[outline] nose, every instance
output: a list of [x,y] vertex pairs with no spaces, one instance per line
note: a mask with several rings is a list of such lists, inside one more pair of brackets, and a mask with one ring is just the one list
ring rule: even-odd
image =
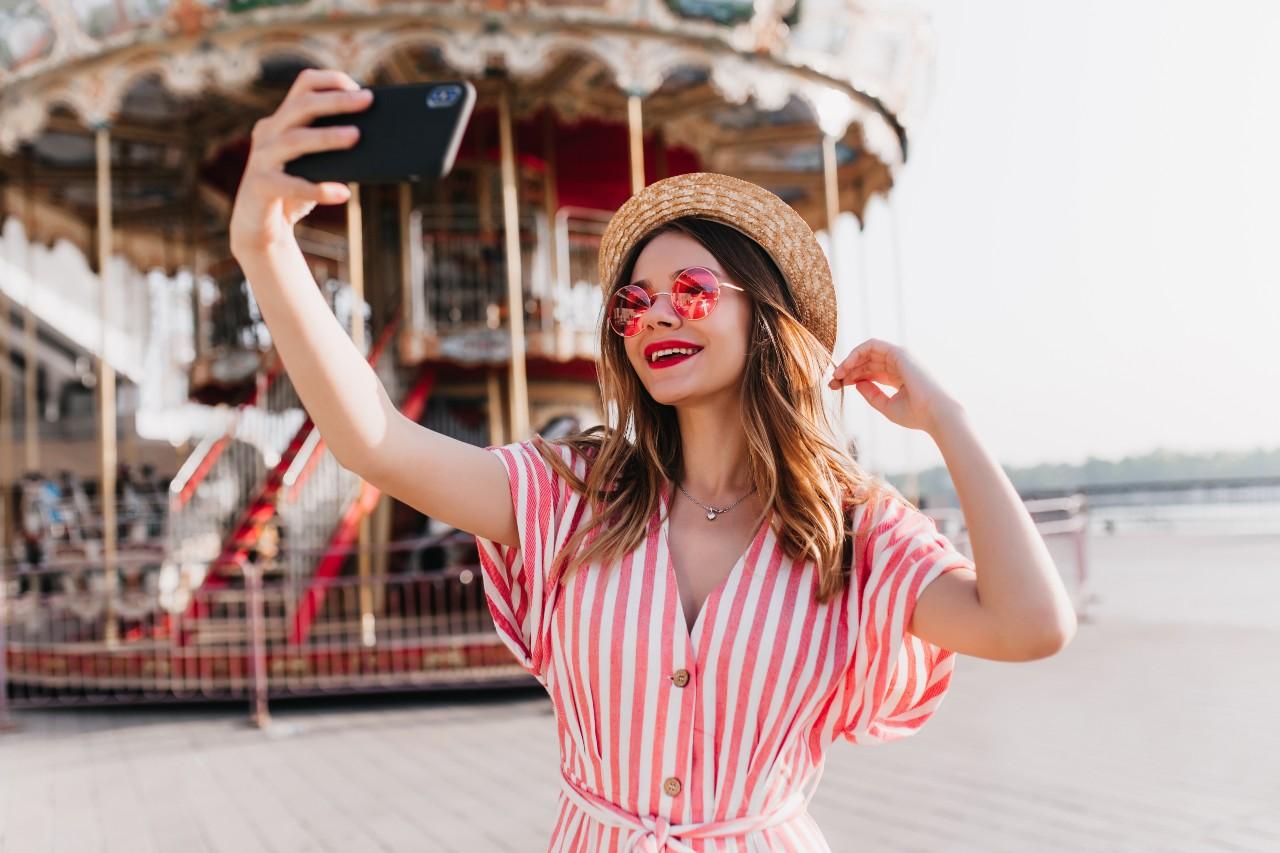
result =
[[643,314],[644,323],[647,328],[655,328],[660,325],[667,328],[678,328],[684,319],[674,310],[669,293],[661,293],[652,299],[651,307]]

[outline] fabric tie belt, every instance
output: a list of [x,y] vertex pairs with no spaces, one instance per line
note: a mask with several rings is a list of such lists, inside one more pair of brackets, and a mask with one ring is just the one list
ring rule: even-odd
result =
[[788,822],[805,813],[812,791],[806,796],[802,790],[795,790],[771,809],[761,814],[714,822],[672,824],[660,816],[639,816],[578,785],[561,769],[562,787],[567,797],[586,814],[604,825],[630,831],[621,848],[624,853],[696,853],[695,848],[684,842],[702,839],[721,839],[735,837]]

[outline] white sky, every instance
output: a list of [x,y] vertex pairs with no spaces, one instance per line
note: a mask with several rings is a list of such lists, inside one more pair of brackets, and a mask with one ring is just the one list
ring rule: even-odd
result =
[[[856,276],[860,250],[871,286],[869,319],[854,278],[842,286],[839,357],[870,335],[903,344],[969,410],[984,442],[1002,463],[1081,462],[1089,455],[1111,458],[1158,448],[1188,451],[1280,446],[1280,2],[1020,2],[1016,0],[915,0],[932,15],[938,54],[933,98],[911,141],[911,155],[895,192],[894,211],[877,204],[861,237],[848,221],[841,278]],[[877,473],[943,462],[929,436],[888,423],[850,387],[847,422]],[[892,253],[894,216],[899,227],[906,310],[905,340],[899,329]]]

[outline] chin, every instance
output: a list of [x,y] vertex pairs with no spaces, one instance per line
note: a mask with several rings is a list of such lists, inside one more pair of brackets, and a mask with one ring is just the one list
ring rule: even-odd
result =
[[685,401],[689,396],[686,389],[674,387],[679,383],[660,382],[648,382],[642,377],[641,384],[650,397],[656,402],[663,405],[673,405]]
[[645,385],[645,388],[651,398],[656,402],[662,405],[674,405],[685,400],[685,395],[677,394],[672,394],[672,389],[666,388],[655,388]]
[[660,405],[679,406],[718,396],[726,387],[713,387],[707,384],[702,384],[671,382],[657,382],[652,385],[643,383],[651,398]]
[[702,398],[717,396],[727,390],[739,387],[741,383],[741,373],[724,381],[715,381],[719,378],[705,373],[686,376],[666,378],[655,375],[657,372],[644,368],[644,372],[637,371],[642,385],[654,401],[662,405],[675,406],[695,402]]
[[656,395],[651,393],[650,395],[657,404],[668,406],[677,406],[687,401],[687,397],[682,395],[660,394]]

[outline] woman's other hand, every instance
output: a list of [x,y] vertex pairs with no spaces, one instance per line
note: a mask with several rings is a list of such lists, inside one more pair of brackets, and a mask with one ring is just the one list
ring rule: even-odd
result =
[[347,185],[335,182],[314,183],[283,172],[284,164],[307,153],[352,147],[358,139],[358,130],[355,126],[307,127],[318,116],[354,112],[368,108],[373,95],[340,70],[306,69],[300,72],[276,111],[254,123],[250,152],[234,204],[230,222],[230,240],[232,252],[260,251],[293,238],[293,226],[319,204],[341,204],[351,196]]
[[[853,384],[871,406],[894,423],[905,428],[922,430],[931,433],[940,419],[947,411],[962,408],[902,347],[877,339],[868,339],[854,348],[837,367],[828,386],[833,389]],[[893,396],[886,395],[875,383],[898,389]]]

